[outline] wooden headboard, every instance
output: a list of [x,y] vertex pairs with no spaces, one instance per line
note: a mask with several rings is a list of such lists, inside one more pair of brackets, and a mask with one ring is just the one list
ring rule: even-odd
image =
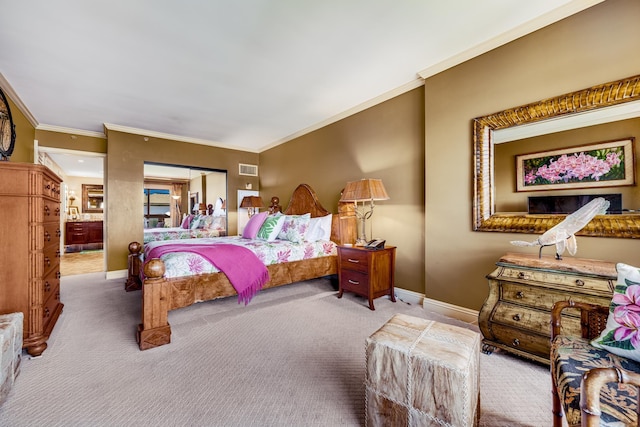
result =
[[[301,215],[306,213],[310,213],[311,217],[322,217],[332,213],[322,206],[314,190],[308,184],[301,184],[293,191],[288,207],[284,210],[284,214],[293,215]],[[338,244],[355,243],[357,232],[357,224],[355,216],[349,213],[343,213],[341,214],[333,214],[332,225],[331,240]]]

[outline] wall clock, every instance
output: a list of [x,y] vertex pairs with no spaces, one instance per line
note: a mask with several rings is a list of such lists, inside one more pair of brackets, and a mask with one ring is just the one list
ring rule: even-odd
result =
[[0,161],[5,161],[9,159],[14,149],[15,141],[16,137],[15,128],[11,114],[7,98],[6,98],[4,93],[0,88]]

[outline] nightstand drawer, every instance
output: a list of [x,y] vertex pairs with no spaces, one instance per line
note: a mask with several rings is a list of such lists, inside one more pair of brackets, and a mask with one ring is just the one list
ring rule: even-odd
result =
[[348,250],[342,249],[340,255],[341,268],[344,269],[358,271],[365,273],[368,271],[368,264],[369,258],[368,253],[362,250]]
[[342,270],[340,273],[340,282],[344,290],[352,291],[362,295],[368,295],[369,291],[369,277],[367,274],[355,271],[347,270]]

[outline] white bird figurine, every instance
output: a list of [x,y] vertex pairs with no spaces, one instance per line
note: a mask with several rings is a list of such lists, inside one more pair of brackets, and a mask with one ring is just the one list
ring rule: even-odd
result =
[[594,199],[576,211],[570,214],[562,221],[544,233],[539,238],[532,242],[520,241],[511,241],[511,244],[520,247],[541,245],[539,256],[541,257],[542,248],[546,246],[556,245],[556,258],[560,259],[566,248],[571,255],[575,255],[577,251],[577,244],[575,234],[584,227],[597,215],[605,214],[610,204],[606,199],[600,197]]

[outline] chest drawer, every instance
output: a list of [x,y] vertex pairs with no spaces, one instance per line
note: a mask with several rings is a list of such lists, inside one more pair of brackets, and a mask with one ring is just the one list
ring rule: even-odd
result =
[[47,199],[43,199],[43,214],[42,221],[45,222],[54,222],[52,221],[59,222],[60,220],[60,207],[59,202]]
[[[526,285],[518,283],[506,282],[501,282],[501,291],[500,300],[550,311],[555,302],[571,298],[576,301],[586,302],[594,304],[601,304],[608,305],[610,301],[610,295],[601,296],[575,293],[571,294],[543,287]],[[574,308],[570,310],[578,313]]]
[[507,348],[511,348],[524,355],[532,355],[538,358],[548,359],[550,352],[550,341],[548,336],[534,334],[511,327],[498,324],[493,324],[492,331],[499,342],[504,343]]
[[569,291],[584,292],[598,292],[609,295],[613,292],[614,282],[610,279],[594,277],[590,277],[586,275],[576,275],[564,273],[556,273],[551,271],[537,270],[530,270],[519,268],[515,268],[505,267],[499,276],[500,279],[507,280],[517,280],[540,283],[552,286],[559,286],[565,288]]
[[[536,332],[537,331],[543,335],[550,336],[550,316],[549,312],[512,304],[501,302],[496,305],[494,313],[492,317],[494,322]],[[580,318],[565,316],[562,323],[567,332],[575,333],[579,334],[581,329],[580,324]]]
[[45,277],[44,276],[42,281],[43,291],[43,301],[47,301],[52,293],[56,292],[59,288],[60,280],[60,276],[59,269],[55,268],[50,271]]

